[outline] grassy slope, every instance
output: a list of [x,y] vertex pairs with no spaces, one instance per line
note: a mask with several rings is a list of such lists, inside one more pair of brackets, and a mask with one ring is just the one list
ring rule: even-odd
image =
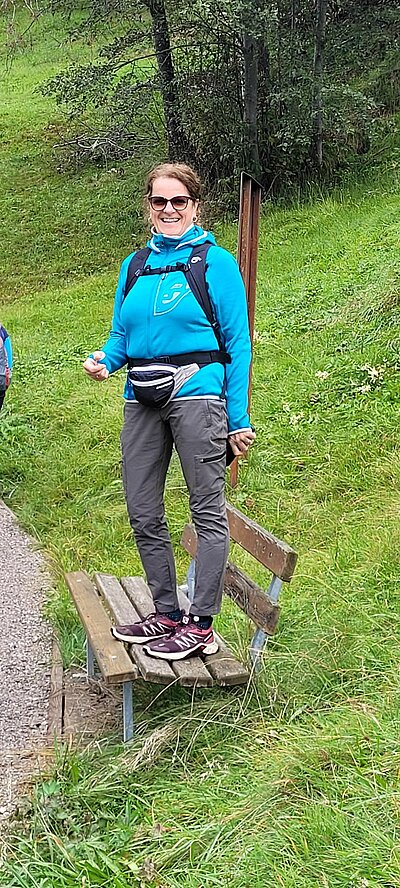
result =
[[[138,689],[138,707],[145,743],[136,742],[130,752],[108,749],[79,756],[61,752],[55,776],[40,787],[27,820],[25,843],[10,837],[7,858],[0,870],[0,884],[30,886],[201,886],[313,888],[361,888],[400,885],[398,846],[399,552],[399,339],[398,196],[396,189],[396,153],[375,184],[291,210],[266,211],[261,233],[253,412],[259,438],[232,499],[249,514],[300,549],[299,567],[293,585],[284,591],[279,632],[267,651],[263,677],[245,696],[202,693],[194,709],[183,691],[167,691],[149,707],[149,687]],[[121,376],[98,388],[83,377],[79,362],[107,331],[118,264],[139,232],[140,206],[129,207],[142,171],[133,163],[122,176],[105,172],[58,173],[51,151],[53,128],[63,122],[49,101],[31,94],[33,86],[58,68],[66,53],[43,28],[42,41],[18,60],[2,87],[1,126],[6,136],[0,156],[2,180],[2,320],[14,336],[16,375],[0,419],[1,491],[53,560],[56,588],[50,609],[61,630],[66,660],[76,656],[81,637],[61,585],[62,570],[81,567],[125,574],[140,570],[127,525],[120,481],[118,435],[121,419]],[[167,506],[175,543],[188,509],[179,469],[174,463],[168,483]],[[249,629],[244,619],[234,622],[230,606],[220,621],[239,649],[244,649]],[[234,249],[235,228],[218,225],[219,241]],[[242,562],[264,583],[263,573],[242,556]]]

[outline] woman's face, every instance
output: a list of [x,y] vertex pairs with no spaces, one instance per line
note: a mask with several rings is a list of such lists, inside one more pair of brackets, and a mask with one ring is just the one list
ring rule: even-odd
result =
[[[179,179],[161,176],[156,178],[153,183],[151,196],[149,200],[149,206],[150,218],[152,225],[158,233],[178,237],[184,233],[194,222],[198,205],[198,201],[192,200],[186,187]],[[188,198],[186,207],[181,207],[175,208],[170,201],[177,197],[183,197]],[[151,202],[154,198],[163,198],[168,200],[165,208],[161,209],[156,207],[152,207]]]

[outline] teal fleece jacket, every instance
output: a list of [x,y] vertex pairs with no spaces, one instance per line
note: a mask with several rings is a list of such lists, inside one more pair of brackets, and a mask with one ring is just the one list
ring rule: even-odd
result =
[[[224,366],[216,362],[205,366],[184,384],[175,397],[185,399],[223,396],[225,376],[225,394],[230,432],[251,427],[247,410],[249,371],[251,356],[246,297],[243,282],[237,262],[229,252],[216,245],[213,235],[196,225],[177,238],[155,233],[148,243],[151,251],[147,264],[157,267],[188,261],[193,245],[208,242],[212,244],[207,255],[206,279],[225,349],[231,355],[231,363]],[[216,349],[218,345],[210,323],[187,284],[184,274],[179,271],[161,275],[141,276],[124,299],[124,289],[132,253],[122,262],[115,298],[112,327],[109,338],[102,348],[105,354],[103,362],[111,374],[127,363],[128,358],[155,358],[164,355]],[[128,400],[135,400],[132,386],[127,378],[123,396]]]

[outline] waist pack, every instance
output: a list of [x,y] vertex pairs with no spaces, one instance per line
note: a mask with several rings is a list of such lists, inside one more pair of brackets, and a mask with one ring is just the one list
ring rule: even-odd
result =
[[136,400],[142,405],[154,408],[160,408],[166,406],[187,380],[199,370],[198,364],[194,363],[184,366],[175,366],[171,364],[155,363],[149,363],[144,365],[130,366],[128,370],[128,376],[133,388]]
[[151,359],[130,358],[128,362],[128,378],[133,388],[136,400],[143,405],[158,408],[165,406],[187,381],[202,367],[215,362],[225,363],[225,352],[217,350],[182,353],[170,356],[164,356]]

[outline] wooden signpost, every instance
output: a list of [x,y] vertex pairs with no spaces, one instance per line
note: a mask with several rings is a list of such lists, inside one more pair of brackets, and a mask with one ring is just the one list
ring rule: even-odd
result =
[[[248,309],[250,337],[253,344],[255,309],[257,262],[260,212],[261,204],[261,185],[249,174],[241,172],[238,243],[237,258],[245,286]],[[238,474],[238,459],[236,458],[230,466],[230,482],[232,487],[237,486]],[[249,379],[248,401],[250,409],[251,393],[252,366],[251,365]]]

